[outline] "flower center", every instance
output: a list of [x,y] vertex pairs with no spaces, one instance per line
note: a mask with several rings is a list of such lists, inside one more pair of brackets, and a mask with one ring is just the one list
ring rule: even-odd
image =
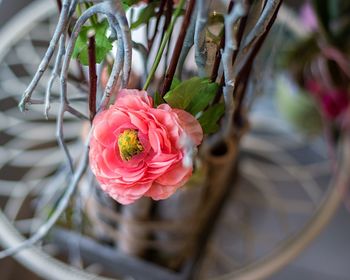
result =
[[138,137],[138,132],[135,130],[129,129],[125,129],[124,132],[119,135],[118,140],[118,145],[120,153],[121,158],[125,161],[129,161],[132,157],[142,152],[144,149]]

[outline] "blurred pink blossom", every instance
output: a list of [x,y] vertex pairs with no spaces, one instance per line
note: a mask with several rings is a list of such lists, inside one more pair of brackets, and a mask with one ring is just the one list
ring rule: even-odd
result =
[[300,17],[304,27],[309,31],[312,32],[317,30],[318,28],[318,23],[316,14],[312,6],[308,0],[302,7],[300,13]]
[[319,103],[321,107],[323,113],[327,119],[331,120],[335,120],[341,117],[348,107],[349,105],[349,98],[346,90],[334,88],[330,89],[324,87],[323,88],[321,84],[314,80],[309,80],[306,84],[307,90],[311,92]]

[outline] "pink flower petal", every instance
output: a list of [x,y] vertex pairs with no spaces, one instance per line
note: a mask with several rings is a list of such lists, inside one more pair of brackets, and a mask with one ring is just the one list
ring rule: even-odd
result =
[[174,193],[176,192],[177,188],[178,187],[170,186],[165,186],[157,183],[153,183],[152,187],[145,193],[145,196],[150,197],[155,200],[159,200],[168,198],[169,197]]
[[123,112],[119,110],[111,110],[111,112],[107,117],[106,115],[106,120],[109,126],[112,128],[120,127],[120,124],[124,124],[131,123],[130,117],[126,114]]
[[138,97],[150,107],[153,107],[153,99],[150,97],[148,95],[146,91],[141,91],[133,89],[121,89],[118,94],[117,96],[117,100],[121,98],[127,97],[125,98],[129,100],[130,96],[134,96]]
[[106,147],[113,145],[116,140],[115,136],[112,132],[111,134],[110,128],[107,122],[108,121],[101,121],[97,123],[96,123],[93,130],[93,137],[102,145]]
[[145,120],[140,119],[137,115],[137,113],[129,113],[129,117],[132,124],[139,130],[143,133],[147,133],[148,129],[147,121],[146,123]]
[[149,131],[148,132],[149,142],[154,152],[157,153],[161,151],[161,140],[157,132],[155,127],[154,127],[153,123],[150,123]]
[[177,186],[183,182],[184,178],[185,178],[189,177],[192,173],[192,167],[184,167],[182,163],[182,161],[180,161],[177,163],[170,169],[156,180],[156,182],[162,185],[172,185]]
[[176,113],[179,119],[181,125],[185,131],[187,135],[191,138],[195,145],[199,145],[202,141],[203,137],[203,132],[202,128],[199,123],[192,115],[185,111],[184,110],[174,109],[173,111]]
[[127,109],[136,110],[147,110],[148,108],[152,108],[153,104],[152,98],[148,96],[146,92],[144,91],[132,90],[122,89],[118,94],[117,99],[115,105],[113,105],[114,108],[123,107]]

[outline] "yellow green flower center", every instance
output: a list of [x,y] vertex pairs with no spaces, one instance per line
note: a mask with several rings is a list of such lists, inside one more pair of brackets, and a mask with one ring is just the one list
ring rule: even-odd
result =
[[120,153],[121,158],[125,161],[129,161],[132,157],[142,152],[144,149],[138,137],[138,133],[136,130],[130,129],[125,129],[124,132],[119,135],[118,140],[118,145]]

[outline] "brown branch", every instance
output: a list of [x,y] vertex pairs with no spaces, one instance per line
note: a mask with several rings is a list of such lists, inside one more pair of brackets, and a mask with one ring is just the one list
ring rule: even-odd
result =
[[215,59],[213,66],[213,67],[210,79],[212,81],[210,82],[215,82],[217,78],[218,74],[219,67],[221,62],[221,51],[224,47],[225,43],[225,36],[224,27],[223,30],[223,34],[221,38],[219,46],[217,48]]
[[156,23],[153,36],[152,37],[149,41],[148,39],[148,50],[150,51],[154,43],[155,38],[158,33],[158,28],[160,23],[161,17],[164,11],[165,5],[167,1],[168,0],[161,0],[160,4],[159,9],[156,15]]
[[[164,55],[164,68],[162,76],[162,78],[166,76],[166,74],[168,66],[168,62],[170,53],[171,42],[170,40],[165,50]],[[172,35],[172,31],[170,37],[170,39]]]
[[172,58],[170,62],[169,68],[165,77],[165,78],[161,92],[161,97],[163,97],[170,88],[176,69],[182,48],[185,37],[191,18],[192,13],[194,8],[195,0],[190,0],[184,18],[179,36],[176,43]]
[[92,122],[93,119],[96,114],[96,99],[97,85],[96,64],[95,42],[95,37],[91,36],[90,38],[89,36],[88,48],[89,68],[89,103],[90,121]]
[[[223,27],[223,33],[221,38],[220,43],[217,49],[216,54],[216,55],[212,71],[210,80],[213,82],[215,82],[217,78],[218,74],[219,67],[221,62],[222,55],[221,54],[221,50],[224,49],[225,43],[225,30]],[[233,1],[230,1],[229,7],[228,8],[228,12],[230,13],[232,9],[233,5]]]
[[[163,38],[166,31],[171,21],[173,9],[172,0],[165,0],[166,4],[167,4],[165,14],[165,21],[163,26],[162,35],[161,33],[161,38]],[[161,39],[160,42],[159,44],[161,44]]]
[[[173,9],[172,0],[166,0],[167,7],[165,13],[165,20],[161,36],[161,38],[163,38],[166,31],[168,27],[171,22],[172,15]],[[160,39],[160,43],[161,45],[161,41]]]

